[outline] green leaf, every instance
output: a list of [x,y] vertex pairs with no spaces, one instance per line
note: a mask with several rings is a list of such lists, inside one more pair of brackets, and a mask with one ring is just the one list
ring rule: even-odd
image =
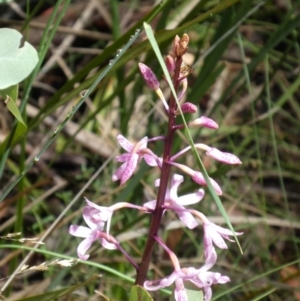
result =
[[203,294],[202,290],[197,289],[193,289],[189,288],[186,287],[187,297],[188,295],[188,300],[192,300],[191,301],[195,300],[199,301],[203,301]]
[[1,28],[0,32],[0,89],[4,89],[13,85],[17,84],[26,78],[32,71],[36,65],[38,61],[38,56],[37,52],[33,46],[26,42],[20,48],[22,36],[17,30],[6,28]]
[[136,285],[131,288],[130,298],[129,301],[153,301],[152,297],[150,295],[143,287]]
[[[196,286],[189,282],[185,282],[185,288],[187,295],[187,300],[192,301],[203,301],[203,294],[202,290],[196,287]],[[170,301],[176,301],[174,295],[174,290],[170,298]]]
[[15,85],[10,87],[3,90],[0,90],[0,96],[4,99],[8,109],[15,117],[18,121],[16,129],[13,131],[13,135],[10,139],[10,136],[7,136],[5,140],[0,145],[0,154],[3,154],[10,143],[14,143],[19,140],[18,139],[24,135],[27,129],[27,127],[16,104],[16,100],[18,95],[18,85]]
[[25,123],[22,117],[17,105],[16,106],[16,102],[18,94],[18,85],[15,85],[3,90],[0,90],[0,94],[5,101],[5,103],[9,111],[13,114],[16,119],[24,125],[25,129],[27,128]]
[[49,301],[55,299],[53,298],[57,298],[65,296],[70,294],[82,287],[85,286],[96,279],[100,277],[98,276],[94,276],[90,278],[90,279],[83,283],[69,287],[61,289],[43,294],[36,295],[31,297],[19,299],[14,301]]

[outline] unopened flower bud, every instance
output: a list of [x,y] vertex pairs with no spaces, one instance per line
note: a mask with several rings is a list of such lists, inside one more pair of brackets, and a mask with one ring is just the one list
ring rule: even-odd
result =
[[139,63],[139,67],[142,75],[144,79],[149,87],[151,89],[155,91],[159,88],[159,83],[155,75],[149,67],[142,63]]
[[211,148],[210,150],[206,152],[207,155],[211,157],[220,162],[227,164],[234,165],[238,164],[242,164],[242,163],[238,157],[230,153],[222,152],[219,150],[215,148]]
[[174,72],[175,68],[175,62],[173,57],[169,55],[167,55],[165,62],[168,70],[171,75]]
[[183,56],[186,52],[188,48],[189,38],[189,36],[185,33],[184,33],[180,41],[179,46],[178,52],[178,56]]
[[201,117],[196,119],[190,123],[189,124],[190,127],[195,127],[200,126],[212,129],[218,129],[219,126],[218,125],[216,122],[209,118],[204,116]]
[[[207,184],[202,173],[197,171],[194,171],[194,173],[191,177],[193,181],[200,185],[207,186]],[[213,178],[209,178],[210,182],[212,185],[215,191],[218,195],[222,195],[222,191],[220,187],[217,183],[217,182],[212,179]]]
[[178,52],[180,40],[180,37],[177,35],[176,35],[173,41],[172,50],[174,56],[178,56],[177,54]]
[[[197,106],[192,103],[188,102],[187,102],[181,105],[182,114],[183,113],[196,113],[197,111]],[[180,115],[180,112],[178,108],[175,112],[176,115]]]
[[[179,168],[184,172],[189,175],[190,175],[193,181],[200,185],[207,186],[207,183],[202,173],[198,171],[196,171],[185,165],[170,161],[168,163]],[[209,178],[210,182],[213,187],[215,191],[218,195],[222,195],[222,191],[220,187],[217,183],[216,181],[215,181],[211,178]]]
[[175,57],[182,57],[186,52],[188,48],[189,38],[190,37],[186,34],[183,34],[182,38],[180,40],[179,36],[176,36],[173,42],[173,53]]

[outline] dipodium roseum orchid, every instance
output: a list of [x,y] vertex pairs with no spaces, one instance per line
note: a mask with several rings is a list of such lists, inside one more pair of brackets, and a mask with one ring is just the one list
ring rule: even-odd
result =
[[137,166],[139,159],[143,158],[148,165],[153,166],[157,166],[160,159],[155,155],[153,154],[151,150],[147,148],[147,142],[149,138],[145,137],[137,143],[135,145],[133,144],[123,136],[119,134],[117,137],[119,144],[128,152],[116,157],[116,160],[123,163],[115,172],[112,177],[112,181],[116,181],[120,179],[120,185],[124,184],[133,174]]
[[[163,207],[166,208],[171,207],[173,211],[175,211],[178,216],[183,223],[190,229],[196,228],[198,224],[197,222],[191,213],[184,211],[185,207],[184,206],[198,203],[204,196],[204,190],[199,188],[198,192],[189,194],[179,197],[178,198],[177,191],[178,187],[183,181],[183,176],[178,174],[174,174],[172,180],[170,189],[167,189],[165,200]],[[143,206],[150,209],[154,210],[156,206],[156,200],[154,200],[144,204]],[[155,183],[155,187],[159,187],[160,183],[159,178]]]
[[212,295],[212,291],[211,286],[214,284],[223,284],[230,281],[230,278],[217,272],[213,272],[209,271],[216,262],[217,256],[214,248],[206,260],[204,265],[201,268],[197,269],[193,267],[181,268],[177,257],[162,241],[159,237],[156,237],[157,242],[164,248],[169,255],[172,263],[174,267],[174,272],[167,277],[158,280],[146,281],[144,284],[144,286],[147,290],[152,291],[158,290],[169,286],[175,283],[175,287],[174,294],[176,301],[188,301],[188,300],[184,285],[184,281],[189,281],[204,291],[204,300],[207,301],[211,300]]
[[[212,284],[223,284],[231,280],[228,277],[209,270],[215,265],[217,258],[215,246],[225,250],[227,247],[225,240],[231,241],[230,236],[235,236],[243,234],[212,224],[202,212],[185,207],[200,202],[204,196],[204,190],[200,189],[196,192],[178,196],[178,189],[183,180],[183,176],[179,174],[171,174],[174,167],[189,175],[193,181],[200,185],[207,186],[206,177],[200,172],[189,167],[182,162],[176,162],[177,158],[181,156],[191,149],[190,145],[174,154],[174,144],[177,132],[188,127],[204,127],[216,131],[220,126],[213,120],[205,116],[200,117],[186,124],[182,124],[177,117],[182,114],[195,114],[198,106],[189,102],[184,102],[184,96],[188,87],[188,81],[187,77],[192,69],[184,62],[182,56],[188,50],[189,37],[185,33],[182,38],[176,36],[173,42],[171,54],[166,57],[166,66],[177,94],[177,101],[171,92],[170,98],[166,100],[157,78],[151,69],[143,63],[139,63],[139,68],[148,87],[153,90],[162,102],[168,119],[168,123],[165,133],[161,136],[149,138],[145,137],[136,143],[132,143],[119,133],[117,137],[118,142],[126,152],[116,157],[117,161],[122,163],[112,176],[113,181],[120,181],[120,185],[126,184],[137,168],[138,162],[144,159],[149,166],[156,167],[156,172],[160,172],[160,177],[155,181],[155,185],[158,189],[156,199],[139,206],[139,195],[134,195],[134,204],[126,202],[120,202],[108,207],[100,206],[86,199],[87,205],[83,210],[83,217],[89,228],[81,226],[72,225],[69,230],[72,235],[84,238],[77,248],[78,257],[85,260],[90,256],[86,253],[93,243],[98,240],[105,249],[118,249],[135,269],[137,274],[135,284],[142,286],[151,292],[175,284],[174,296],[176,301],[188,301],[188,294],[185,288],[185,282],[189,281],[204,292],[205,301],[209,301],[212,297]],[[163,216],[168,209],[176,213],[186,228],[192,229],[202,226],[204,231],[203,239],[205,264],[200,268],[190,267],[181,267],[178,259],[174,252],[170,250],[158,235]],[[121,246],[119,242],[110,234],[111,221],[115,211],[124,208],[136,209],[151,216],[151,220],[148,235],[139,265],[131,257]],[[173,271],[170,275],[158,280],[147,280],[147,275],[155,243],[166,250],[174,267]],[[232,154],[218,150],[203,143],[195,143],[194,145],[197,150],[205,151],[208,156],[222,163],[233,165],[241,164],[239,158]],[[163,155],[160,157],[147,147],[148,142],[154,142],[160,140],[164,143]],[[214,179],[208,178],[217,195],[222,195],[222,189]],[[168,182],[171,177],[170,187]]]
[[203,225],[204,231],[204,244],[205,258],[209,257],[211,252],[213,252],[214,249],[213,244],[222,249],[227,249],[227,246],[224,239],[229,240],[227,241],[232,241],[229,236],[240,235],[244,234],[241,232],[234,232],[234,234],[231,230],[224,228],[223,228],[210,222],[209,222],[207,218]]
[[104,248],[109,249],[116,249],[115,244],[111,243],[106,240],[102,234],[105,225],[105,221],[98,220],[98,216],[99,212],[98,210],[90,206],[86,206],[83,210],[83,217],[86,223],[90,227],[79,226],[75,225],[71,225],[69,229],[69,233],[75,236],[85,238],[79,245],[77,249],[77,253],[79,258],[83,260],[87,260],[90,256],[85,252],[91,247],[92,243],[98,240]]
[[149,211],[145,208],[140,206],[125,202],[119,202],[109,207],[101,206],[98,205],[90,201],[86,198],[85,199],[88,206],[94,208],[93,213],[91,217],[93,222],[96,223],[107,223],[106,226],[106,233],[109,234],[111,219],[114,211],[124,208],[131,208],[139,210],[146,212]]

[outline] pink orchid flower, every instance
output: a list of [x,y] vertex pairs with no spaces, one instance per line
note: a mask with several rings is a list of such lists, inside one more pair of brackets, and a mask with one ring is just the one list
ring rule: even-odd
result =
[[138,142],[138,143],[134,145],[123,136],[120,133],[117,137],[119,144],[128,152],[116,157],[116,160],[123,163],[115,172],[112,177],[112,181],[116,181],[120,179],[120,185],[124,184],[133,174],[137,166],[139,159],[143,158],[148,165],[153,166],[157,166],[157,162],[155,159],[156,156],[152,153],[150,149],[147,149],[147,137],[145,137]]
[[[176,213],[180,219],[187,227],[191,229],[195,228],[198,224],[196,220],[191,213],[185,211],[185,205],[189,205],[197,203],[203,199],[204,195],[204,190],[199,188],[198,192],[189,194],[179,197],[178,198],[177,191],[178,187],[184,180],[183,176],[174,173],[172,180],[170,189],[167,189],[164,205],[166,208],[171,207]],[[153,200],[144,204],[143,207],[154,210],[156,206],[156,200]],[[159,187],[160,183],[159,178],[155,183],[155,187]]]
[[223,284],[230,281],[230,278],[219,273],[211,272],[208,270],[215,264],[217,257],[216,253],[214,250],[207,259],[205,263],[201,268],[197,269],[193,267],[177,269],[169,276],[159,280],[147,281],[143,284],[145,288],[150,291],[154,291],[171,285],[175,282],[175,288],[174,293],[176,301],[188,301],[186,292],[184,286],[184,281],[189,281],[204,291],[204,300],[207,301],[211,300],[212,295],[212,291],[211,286],[214,284]]
[[116,249],[115,244],[109,242],[103,237],[103,233],[106,235],[103,230],[105,224],[105,220],[102,220],[99,215],[99,210],[94,208],[90,206],[86,206],[83,210],[83,217],[86,223],[89,227],[80,226],[76,225],[71,225],[69,229],[69,233],[74,236],[79,237],[86,238],[78,245],[77,251],[78,257],[82,260],[86,260],[89,258],[89,254],[86,254],[87,251],[91,246],[94,241],[99,240],[102,246],[107,249]]
[[207,220],[203,225],[204,231],[204,239],[205,257],[207,258],[211,256],[210,254],[215,252],[214,249],[213,244],[222,249],[227,249],[227,244],[226,244],[224,239],[228,240],[229,241],[235,241],[229,238],[229,236],[240,235],[244,234],[241,232],[232,232],[231,230],[224,228],[221,227],[212,223]]

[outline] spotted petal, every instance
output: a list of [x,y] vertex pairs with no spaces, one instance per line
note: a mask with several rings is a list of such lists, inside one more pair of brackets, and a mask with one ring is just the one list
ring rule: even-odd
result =
[[[198,224],[196,220],[191,213],[190,213],[183,210],[187,210],[184,207],[174,202],[172,202],[172,210],[176,212],[176,213],[180,219],[189,229],[193,229],[198,226]],[[166,207],[167,209],[167,206]]]
[[211,157],[220,162],[231,165],[242,164],[242,163],[238,157],[233,154],[224,152],[222,152],[219,150],[215,148],[211,148],[210,150],[206,152],[207,155]]
[[112,181],[116,181],[120,179],[121,178],[124,171],[126,167],[127,163],[128,162],[126,162],[122,164],[114,173],[112,177]]
[[123,163],[127,165],[126,166],[124,169],[120,179],[120,183],[121,185],[125,183],[133,174],[137,166],[138,161],[139,157],[138,154],[132,154],[129,160],[125,163]]
[[[89,227],[89,228],[93,230],[97,230],[102,231],[104,227],[105,223],[105,221],[98,220],[97,218],[98,210],[92,207],[88,206],[85,206],[83,210],[83,217],[86,223]],[[94,217],[95,215],[96,217],[96,218]]]
[[[154,157],[150,155],[146,154],[144,154],[143,157],[146,163],[150,166],[157,166],[157,163]],[[159,159],[161,159],[160,157]]]
[[131,152],[134,146],[130,141],[126,139],[123,135],[119,134],[117,135],[117,139],[119,143],[122,147],[124,149],[128,152]]
[[122,162],[127,162],[129,159],[131,155],[131,153],[125,153],[121,155],[115,157],[116,161],[120,162],[124,163]]

